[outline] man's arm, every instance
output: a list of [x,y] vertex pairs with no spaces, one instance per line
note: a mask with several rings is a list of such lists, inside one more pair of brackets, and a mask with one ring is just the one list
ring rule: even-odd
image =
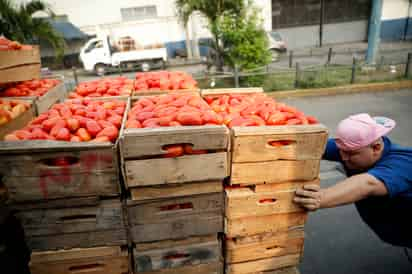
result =
[[356,202],[370,196],[383,196],[388,194],[388,191],[384,183],[373,176],[364,172],[363,174],[352,176],[342,181],[331,187],[323,189],[316,185],[307,185],[296,191],[296,195],[293,201],[309,210],[315,210],[319,208],[329,208]]

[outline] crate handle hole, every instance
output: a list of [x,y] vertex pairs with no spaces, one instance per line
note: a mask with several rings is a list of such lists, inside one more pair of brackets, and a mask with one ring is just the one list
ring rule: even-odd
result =
[[79,220],[85,220],[96,219],[96,215],[94,214],[78,214],[76,215],[71,215],[60,217],[59,219],[64,222],[67,222]]
[[172,254],[164,256],[163,258],[166,260],[176,260],[188,258],[190,257],[190,254],[180,253],[175,253],[177,254]]
[[192,202],[189,202],[185,203],[181,203],[173,204],[162,206],[160,206],[160,211],[165,212],[175,211],[184,210],[193,210],[193,204]]
[[282,147],[294,145],[296,144],[296,141],[294,140],[271,140],[266,144],[271,147]]
[[275,245],[275,246],[266,247],[266,251],[271,251],[285,248],[282,246]]
[[72,156],[61,156],[63,157],[58,157],[45,159],[40,161],[43,164],[52,167],[63,167],[72,166],[78,164],[80,160],[79,158]]
[[76,266],[69,267],[69,271],[72,273],[81,273],[94,272],[100,270],[104,270],[104,267],[105,265],[101,263],[94,263],[92,264],[88,264]]
[[276,202],[278,200],[274,198],[265,198],[267,199],[263,199],[259,200],[259,204],[272,204]]

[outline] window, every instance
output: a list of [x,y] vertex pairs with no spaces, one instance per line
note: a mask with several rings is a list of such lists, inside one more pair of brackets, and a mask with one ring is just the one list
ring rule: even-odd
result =
[[156,6],[144,6],[140,7],[122,8],[121,7],[121,12],[122,20],[124,21],[128,21],[139,20],[157,17],[157,11]]
[[[321,0],[272,0],[272,28],[274,29],[298,26],[311,25],[316,25],[320,23]],[[323,0],[325,12],[324,17],[326,23],[350,22],[351,21],[368,19],[371,7],[371,0]]]

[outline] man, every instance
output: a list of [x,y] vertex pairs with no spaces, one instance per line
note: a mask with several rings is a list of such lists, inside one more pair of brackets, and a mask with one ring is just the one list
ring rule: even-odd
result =
[[323,158],[326,160],[335,161],[342,163],[348,178],[330,187],[322,189],[315,185],[308,185],[296,191],[294,202],[299,204],[305,208],[312,211],[322,208],[327,208],[354,203],[363,221],[384,241],[394,245],[412,248],[412,148],[406,148],[392,143],[386,135],[396,126],[394,121],[384,117],[371,117],[367,114],[358,114],[349,117],[339,123],[336,133],[336,139],[329,139]]

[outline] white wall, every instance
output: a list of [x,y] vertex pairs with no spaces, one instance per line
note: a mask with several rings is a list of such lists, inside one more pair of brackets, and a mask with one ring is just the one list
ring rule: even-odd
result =
[[384,0],[383,2],[382,15],[382,20],[388,20],[399,19],[403,18],[408,17],[409,0]]
[[263,20],[263,26],[266,31],[268,31],[272,30],[272,9],[271,0],[254,0],[255,5],[260,9],[261,9],[261,17]]

